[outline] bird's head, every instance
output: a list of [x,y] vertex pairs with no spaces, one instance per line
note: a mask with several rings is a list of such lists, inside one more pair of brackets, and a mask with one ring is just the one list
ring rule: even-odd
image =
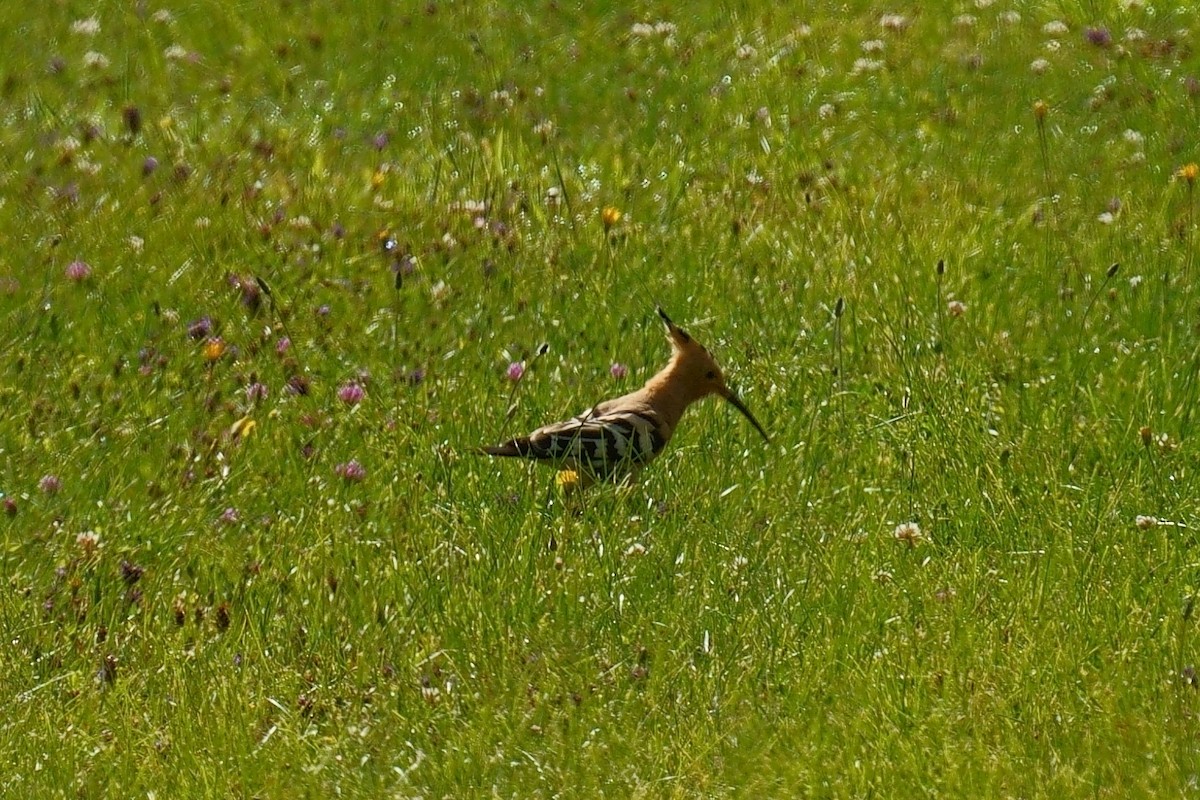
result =
[[690,400],[698,400],[712,394],[721,396],[745,416],[765,440],[769,442],[768,435],[736,393],[726,383],[722,370],[708,350],[672,321],[662,308],[658,307],[657,312],[665,324],[673,352],[672,361],[672,371],[676,376]]

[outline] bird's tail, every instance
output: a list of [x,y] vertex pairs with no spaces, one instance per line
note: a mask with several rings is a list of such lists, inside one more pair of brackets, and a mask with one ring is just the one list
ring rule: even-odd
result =
[[477,448],[473,451],[477,454],[504,457],[527,457],[532,455],[528,438],[517,438],[498,445]]

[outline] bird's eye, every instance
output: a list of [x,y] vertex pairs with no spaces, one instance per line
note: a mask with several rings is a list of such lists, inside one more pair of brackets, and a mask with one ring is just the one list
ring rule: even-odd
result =
[[716,378],[716,374],[714,370],[710,370],[706,373],[706,377],[708,380],[712,380]]

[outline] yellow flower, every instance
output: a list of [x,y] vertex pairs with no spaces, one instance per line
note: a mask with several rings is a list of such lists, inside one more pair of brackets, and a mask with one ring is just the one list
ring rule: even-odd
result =
[[567,492],[572,491],[580,487],[581,479],[579,474],[576,470],[564,469],[557,473],[555,480],[557,486]]
[[1193,184],[1200,175],[1200,166],[1193,162],[1180,167],[1177,172],[1177,177],[1187,181],[1189,185]]
[[210,362],[214,362],[220,358],[225,353],[225,344],[221,338],[217,337],[212,337],[207,340],[204,345],[203,351],[205,359]]
[[386,177],[386,173],[382,170],[378,170],[372,175],[371,182],[372,189],[379,189],[385,181]]
[[253,419],[247,416],[239,419],[232,425],[229,431],[230,438],[236,441],[248,438],[257,424]]
[[601,217],[605,230],[608,230],[619,222],[622,216],[622,212],[617,208],[612,206],[608,206],[602,209]]
[[1033,112],[1036,119],[1040,124],[1044,120],[1048,113],[1049,107],[1045,101],[1039,99],[1033,103]]

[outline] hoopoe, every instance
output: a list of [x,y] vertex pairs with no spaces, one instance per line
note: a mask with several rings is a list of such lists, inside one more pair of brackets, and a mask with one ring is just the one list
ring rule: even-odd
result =
[[672,349],[670,362],[637,391],[602,402],[570,420],[541,427],[527,436],[518,437],[493,447],[481,448],[480,453],[496,456],[529,458],[551,464],[563,470],[559,480],[573,472],[588,484],[597,480],[620,480],[649,463],[664,450],[688,406],[714,393],[723,397],[743,414],[769,444],[768,435],[736,393],[726,385],[722,371],[706,348],[673,323],[661,308],[656,309],[665,324]]

